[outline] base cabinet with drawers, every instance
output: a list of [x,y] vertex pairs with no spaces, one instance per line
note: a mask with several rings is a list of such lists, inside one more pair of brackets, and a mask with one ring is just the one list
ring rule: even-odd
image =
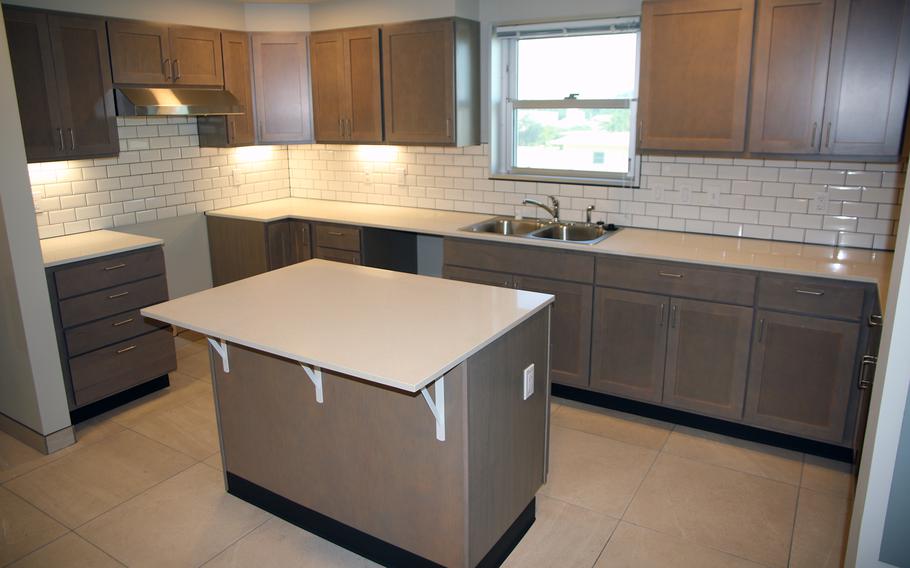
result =
[[139,312],[141,308],[168,300],[168,295],[163,252],[160,246],[47,268],[47,276],[70,410],[74,411],[113,395],[166,375],[177,367],[174,343],[169,326],[142,317]]
[[314,223],[315,243],[315,258],[358,265],[362,264],[361,246],[362,242],[362,232],[360,228],[355,226],[323,223]]

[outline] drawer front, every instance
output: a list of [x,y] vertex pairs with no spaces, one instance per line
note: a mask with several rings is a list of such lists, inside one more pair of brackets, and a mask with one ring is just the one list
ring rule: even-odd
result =
[[326,247],[358,252],[361,250],[361,233],[359,227],[354,227],[342,225],[317,224],[315,227],[316,243],[316,247]]
[[141,317],[138,309],[97,321],[68,329],[65,333],[65,337],[68,355],[74,357],[102,347],[157,330],[168,325],[162,322]]
[[478,269],[588,283],[594,282],[594,256],[590,254],[576,253],[543,247],[528,247],[471,241],[444,239],[444,264]]
[[316,247],[316,258],[345,263],[357,265],[361,265],[362,263],[360,253],[351,251],[334,249],[322,247]]
[[168,298],[166,278],[163,274],[152,278],[118,286],[61,301],[59,305],[60,318],[63,329],[150,305],[166,301]]
[[746,271],[723,271],[683,264],[631,260],[613,257],[603,257],[597,259],[597,284],[600,285],[675,296],[679,296],[718,302],[746,305],[753,305],[756,283],[756,275]]
[[176,357],[173,338],[169,329],[162,329],[73,358],[69,360],[70,372],[76,405],[81,406],[98,400],[144,382],[158,377],[176,369]]
[[108,257],[69,268],[57,270],[55,276],[58,298],[63,299],[158,275],[165,273],[165,266],[163,252],[159,246],[132,253]]
[[860,319],[862,315],[865,295],[865,286],[822,279],[805,278],[762,274],[759,283],[758,303],[760,307],[765,308],[856,320]]

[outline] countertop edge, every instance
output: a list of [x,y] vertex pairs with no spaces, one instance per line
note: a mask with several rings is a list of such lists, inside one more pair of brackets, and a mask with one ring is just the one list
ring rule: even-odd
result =
[[[148,239],[144,242],[137,242],[126,245],[119,245],[101,250],[96,250],[72,256],[49,260],[43,260],[43,264],[45,269],[103,257],[157,246],[164,246],[164,240],[159,238],[141,236],[142,239]],[[57,238],[65,238],[68,236],[62,236]],[[129,235],[139,237],[139,235]],[[118,233],[121,234],[129,234],[127,233]]]

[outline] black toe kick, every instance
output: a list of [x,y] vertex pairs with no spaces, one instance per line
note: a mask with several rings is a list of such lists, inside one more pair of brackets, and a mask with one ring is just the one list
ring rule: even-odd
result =
[[70,411],[71,424],[75,425],[89,419],[162,389],[169,387],[169,376],[166,374],[89,404]]
[[[226,472],[227,488],[229,493],[293,524],[370,560],[389,567],[440,567],[441,565],[340,522],[279,495],[229,472]],[[501,565],[535,521],[535,499],[533,499],[481,561],[477,564],[478,568],[496,567]]]

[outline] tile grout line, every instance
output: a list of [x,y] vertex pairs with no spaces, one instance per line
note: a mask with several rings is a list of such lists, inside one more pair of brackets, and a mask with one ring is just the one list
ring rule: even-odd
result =
[[795,539],[795,530],[797,522],[800,503],[802,496],[803,488],[802,483],[805,470],[805,454],[803,454],[803,458],[801,462],[800,475],[800,481],[797,487],[797,494],[796,505],[793,514],[793,520],[790,533],[790,545],[788,549],[787,567],[791,566],[793,550]]
[[[266,514],[266,518],[260,523],[231,542],[226,546],[201,563],[197,565],[197,568],[201,568],[210,562],[236,544],[251,534],[270,521],[276,518],[274,515],[263,510]],[[305,530],[304,528],[299,530]],[[310,534],[314,534],[307,531]]]

